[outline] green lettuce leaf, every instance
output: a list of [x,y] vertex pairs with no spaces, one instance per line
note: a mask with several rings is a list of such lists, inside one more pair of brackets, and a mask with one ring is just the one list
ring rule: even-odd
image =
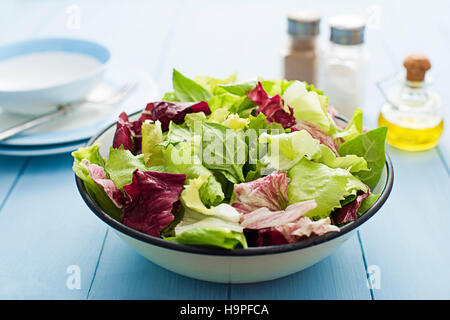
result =
[[210,208],[206,208],[200,199],[199,192],[199,188],[203,185],[207,178],[205,175],[198,178],[192,179],[182,192],[181,197],[182,202],[185,207],[185,213],[182,221],[175,228],[175,236],[165,238],[168,240],[191,245],[200,245],[218,247],[229,249],[233,249],[238,247],[245,248],[247,245],[243,230],[239,223],[240,215],[233,207],[227,204],[221,204],[215,207]]
[[271,168],[279,170],[287,170],[291,168],[305,156],[309,159],[314,155],[320,152],[320,144],[319,140],[315,139],[305,130],[301,130],[290,133],[285,133],[277,135],[269,135],[265,133],[261,134],[258,140],[263,143],[265,142],[269,143],[267,154],[262,160],[265,163]]
[[244,182],[245,178],[243,174],[243,167],[247,159],[248,151],[243,132],[241,131],[235,131],[221,124],[209,122],[205,122],[203,125],[202,145],[203,149],[203,162],[204,166],[211,170],[216,170],[220,172],[229,180],[234,183]]
[[175,92],[166,92],[161,100],[164,101],[176,102],[180,101],[177,96]]
[[173,69],[173,75],[172,80],[173,84],[173,88],[177,98],[180,101],[192,102],[201,101],[208,101],[211,97],[211,93],[206,89],[196,82],[184,76],[179,72],[175,69]]
[[170,144],[176,145],[178,143],[187,141],[191,139],[192,135],[191,131],[186,126],[182,125],[178,125],[171,121],[169,125],[169,129],[167,133],[162,142],[161,142],[156,146],[161,146],[166,147]]
[[377,201],[380,196],[380,194],[374,194],[370,193],[370,195],[365,199],[363,201],[361,204],[361,205],[358,210],[358,215],[360,216],[372,207],[373,204]]
[[165,167],[166,172],[173,173],[182,173],[187,175],[187,179],[194,179],[203,176],[207,177],[206,180],[200,188],[200,198],[203,204],[204,204],[208,207],[215,206],[222,202],[224,198],[224,194],[220,183],[216,179],[212,172],[202,165],[197,153],[195,155],[193,142],[185,142],[176,146],[172,145],[168,146],[164,153]]
[[249,119],[239,117],[239,115],[235,114],[231,114],[221,123],[224,125],[234,130],[241,130],[245,129],[249,122]]
[[311,158],[317,161],[324,164],[332,168],[340,168],[345,169],[353,173],[361,171],[367,171],[369,170],[365,159],[352,154],[340,157],[337,157],[332,150],[325,145],[320,144],[320,152]]
[[83,181],[87,191],[91,198],[106,212],[112,217],[117,220],[119,220],[122,213],[120,209],[115,205],[107,195],[104,190],[100,187],[91,179],[88,168],[86,166],[82,161],[84,159],[88,160],[90,164],[95,164],[104,167],[105,163],[105,159],[101,156],[99,150],[101,145],[97,144],[92,145],[92,146],[80,148],[72,153],[74,159],[73,170],[78,177]]
[[247,96],[247,95],[250,91],[256,87],[257,82],[255,81],[248,81],[250,82],[227,84],[223,85],[219,85],[219,87],[223,89],[227,92],[237,96]]
[[245,236],[242,232],[233,231],[230,227],[231,223],[212,217],[206,217],[192,223],[190,228],[173,237],[164,237],[167,240],[189,245],[206,246],[217,247],[226,249],[247,248],[247,244]]
[[332,129],[331,121],[326,109],[326,101],[323,100],[323,96],[319,95],[314,91],[308,91],[306,88],[304,83],[296,81],[287,88],[283,95],[284,101],[294,109],[294,115],[297,120],[309,121],[318,125],[328,134]]
[[336,131],[333,135],[333,138],[341,138],[345,141],[343,142],[353,139],[363,133],[363,114],[361,109],[357,108],[354,112],[351,121],[349,122],[344,130],[340,129],[336,127]]
[[269,96],[274,96],[278,94],[278,95],[282,96],[288,87],[294,83],[294,81],[289,81],[284,79],[266,80],[260,79],[263,87]]
[[288,171],[288,176],[290,179],[288,190],[289,205],[295,203],[308,200],[315,200],[317,204],[316,208],[304,214],[314,220],[316,220],[328,217],[333,210],[337,208],[341,208],[341,201],[351,195],[356,195],[359,190],[367,192],[367,186],[346,170],[341,168],[333,169],[323,164],[314,162],[303,157],[295,166]]
[[116,149],[112,147],[110,149],[109,157],[106,161],[104,167],[110,178],[119,189],[122,189],[124,185],[130,184],[132,181],[132,176],[133,172],[137,169],[144,171],[148,171],[150,169],[145,166],[143,154],[136,156],[132,154],[129,150],[124,150],[123,145],[121,145],[120,148]]
[[199,75],[194,78],[196,82],[208,90],[208,91],[214,95],[223,94],[221,93],[226,93],[226,90],[222,89],[220,85],[226,85],[235,82],[237,78],[237,74],[235,73],[224,79],[212,78],[214,77],[207,76],[203,76]]
[[368,185],[372,190],[380,178],[383,169],[385,164],[385,143],[387,131],[387,127],[379,127],[379,128],[372,130],[360,135],[353,139],[342,144],[338,151],[341,156],[350,155],[356,155],[364,158],[370,171],[362,171],[354,174],[361,179],[361,181]]
[[164,164],[163,153],[163,147],[157,144],[162,143],[163,139],[163,134],[161,128],[161,124],[159,121],[153,122],[146,120],[142,125],[142,152],[144,156],[144,161],[147,166],[159,166]]
[[204,112],[198,112],[194,113],[189,113],[185,115],[185,123],[193,133],[196,129],[196,126],[198,126],[197,128],[201,127],[201,123],[202,123],[208,120]]

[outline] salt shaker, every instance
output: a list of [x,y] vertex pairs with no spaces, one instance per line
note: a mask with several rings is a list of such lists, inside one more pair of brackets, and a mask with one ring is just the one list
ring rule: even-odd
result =
[[339,114],[349,119],[358,107],[362,107],[364,96],[368,59],[368,55],[365,49],[364,42],[365,22],[360,16],[347,15],[333,16],[329,21],[330,27],[330,42],[328,46],[322,53],[319,86],[329,98],[331,103],[335,106]]
[[288,15],[288,25],[289,43],[283,54],[284,72],[284,78],[288,80],[295,80],[306,81],[307,83],[317,85],[317,37],[319,33],[320,15],[313,11],[306,10],[294,12]]

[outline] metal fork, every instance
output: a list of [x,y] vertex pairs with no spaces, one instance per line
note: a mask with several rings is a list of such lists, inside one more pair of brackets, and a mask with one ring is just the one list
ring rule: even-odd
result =
[[114,105],[118,103],[124,99],[136,86],[136,82],[130,82],[117,89],[115,93],[108,97],[104,99],[98,100],[93,100],[87,99],[80,101],[62,105],[58,105],[56,110],[43,114],[19,124],[0,132],[0,141],[3,141],[27,130],[48,122],[56,118],[65,114],[72,109],[77,106],[83,103],[90,103],[106,105]]

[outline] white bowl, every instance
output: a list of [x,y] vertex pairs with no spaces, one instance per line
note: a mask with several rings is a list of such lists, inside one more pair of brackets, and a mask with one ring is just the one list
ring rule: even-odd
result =
[[[9,112],[19,114],[34,115],[46,113],[56,109],[58,105],[83,100],[101,81],[107,64],[111,56],[109,50],[100,44],[78,39],[51,38],[32,40],[0,46],[0,107]],[[46,72],[45,66],[54,67]],[[5,75],[14,75],[8,79]]]
[[[229,250],[200,247],[181,244],[148,235],[135,230],[126,226],[112,218],[97,205],[86,191],[83,181],[76,176],[76,182],[78,189],[89,208],[104,222],[108,225],[127,243],[136,251],[154,263],[169,270],[185,276],[201,280],[225,283],[249,283],[276,279],[302,270],[320,261],[329,255],[354,234],[357,228],[373,216],[380,208],[389,196],[393,182],[393,168],[389,157],[386,153],[386,164],[379,182],[372,192],[381,193],[379,198],[373,206],[358,219],[347,224],[341,228],[340,232],[330,232],[318,237],[308,239],[300,242],[282,245],[253,248]],[[112,144],[115,128],[113,124],[89,141],[87,145],[91,145],[98,141],[101,145],[100,151],[104,158],[108,156],[109,149]]]

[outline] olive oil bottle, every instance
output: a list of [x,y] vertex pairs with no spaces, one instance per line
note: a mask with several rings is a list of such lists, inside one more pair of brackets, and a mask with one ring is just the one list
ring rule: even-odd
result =
[[386,101],[382,107],[378,120],[378,126],[388,126],[387,142],[395,147],[406,150],[413,151],[425,150],[436,146],[443,131],[444,124],[440,108],[441,103],[439,95],[434,91],[429,88],[430,83],[425,80],[425,72],[431,68],[430,62],[425,56],[418,54],[411,54],[405,59],[403,64],[406,69],[406,80],[399,79],[398,84],[385,93]]

